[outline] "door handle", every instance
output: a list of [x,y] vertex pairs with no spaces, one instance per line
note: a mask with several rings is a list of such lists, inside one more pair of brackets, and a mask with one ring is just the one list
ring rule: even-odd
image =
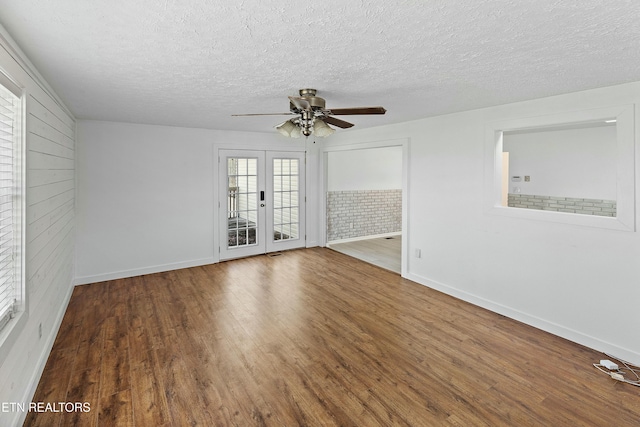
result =
[[265,193],[264,191],[260,191],[260,201],[264,201],[265,199]]

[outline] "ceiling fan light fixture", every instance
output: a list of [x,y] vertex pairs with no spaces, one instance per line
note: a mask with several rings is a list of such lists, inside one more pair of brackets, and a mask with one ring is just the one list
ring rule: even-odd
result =
[[[289,137],[295,137],[293,138],[299,137],[299,127],[294,123],[290,120],[288,120],[275,127],[282,135]],[[293,135],[296,130],[298,130],[298,136]]]
[[324,121],[316,119],[314,123],[313,132],[315,136],[320,137],[326,137],[334,133],[335,131],[336,130],[327,125]]
[[292,129],[289,136],[292,138],[300,138],[300,137],[302,134],[300,126],[298,124],[294,124],[294,129]]

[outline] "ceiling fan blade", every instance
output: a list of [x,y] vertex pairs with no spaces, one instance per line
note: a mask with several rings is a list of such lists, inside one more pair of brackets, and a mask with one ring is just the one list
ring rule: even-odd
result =
[[342,128],[349,128],[354,126],[353,124],[334,117],[325,117],[322,119],[325,123],[329,124]]
[[299,97],[292,97],[290,96],[288,97],[290,101],[297,109],[302,110],[311,110],[311,105],[306,99]]
[[232,116],[264,116],[283,115],[292,115],[295,113],[288,112],[286,113],[261,113],[241,114],[232,114]]
[[329,114],[336,115],[354,115],[377,114],[385,114],[386,110],[380,106],[375,107],[363,107],[347,108],[331,109]]

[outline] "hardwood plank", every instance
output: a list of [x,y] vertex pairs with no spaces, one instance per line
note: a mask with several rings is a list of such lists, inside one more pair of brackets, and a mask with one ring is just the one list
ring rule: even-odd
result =
[[133,415],[131,398],[131,394],[130,390],[124,390],[114,394],[102,397],[99,404],[98,423],[99,426],[128,427],[133,426]]
[[[72,373],[73,360],[75,356],[76,349],[67,347],[58,349],[54,347],[49,357],[34,396],[33,402],[53,403],[66,401],[67,393],[67,389]],[[24,426],[50,426],[54,427],[60,425],[60,414],[52,412],[29,412],[25,420]]]
[[129,319],[126,300],[124,299],[126,294],[126,282],[119,280],[110,282],[106,285],[108,294],[106,304],[109,308],[109,314],[102,326],[104,336],[101,361],[101,372],[100,395],[105,397],[131,388],[131,374],[129,362]]
[[150,318],[150,304],[147,295],[143,290],[144,284],[142,278],[138,277],[129,280],[129,292],[123,294],[133,296],[127,299],[129,325],[128,342],[131,372],[131,383],[137,386],[132,388],[132,402],[135,425],[146,426],[170,426],[170,421],[167,404],[164,394],[164,386],[160,376],[159,364],[153,350],[152,338],[146,321]]
[[325,425],[346,426],[433,425],[464,426],[614,425],[633,426],[640,417],[640,399],[634,387],[617,383],[590,366],[603,357],[600,353],[408,281],[395,274],[328,249],[315,248],[286,252],[277,257],[260,256],[200,267],[76,287],[34,401],[85,400],[91,402],[91,413],[53,414],[29,414],[26,425],[242,426]]
[[101,365],[101,379],[100,394],[102,397],[111,395],[130,388],[130,370],[129,359],[128,338],[124,335],[125,331],[124,321],[121,317],[115,316],[107,318],[103,325],[104,331],[104,342],[102,350]]
[[85,404],[85,402],[89,404],[88,411],[72,411],[61,414],[61,426],[88,426],[86,427],[98,426],[98,409],[97,404],[99,400],[100,372],[100,364],[82,371],[75,371],[70,381],[67,395],[65,400],[68,402]]

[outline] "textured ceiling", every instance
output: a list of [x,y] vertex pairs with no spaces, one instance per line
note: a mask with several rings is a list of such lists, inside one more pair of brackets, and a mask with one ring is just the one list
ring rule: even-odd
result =
[[285,0],[258,1],[166,0],[0,0],[0,21],[77,118],[232,130],[271,131],[281,117],[230,117],[234,113],[288,112],[288,97],[304,87],[317,88],[329,108],[383,105],[388,111],[385,116],[350,116],[354,129],[640,80],[640,1],[585,0],[501,0],[359,1],[327,0],[312,2]]

